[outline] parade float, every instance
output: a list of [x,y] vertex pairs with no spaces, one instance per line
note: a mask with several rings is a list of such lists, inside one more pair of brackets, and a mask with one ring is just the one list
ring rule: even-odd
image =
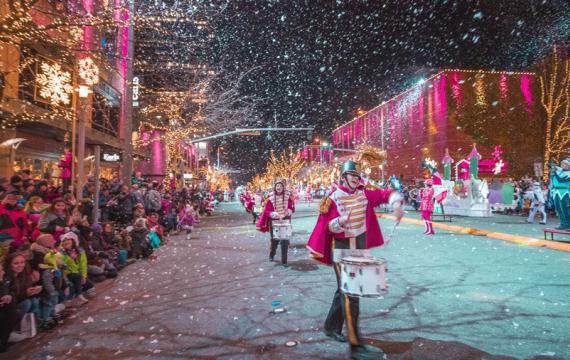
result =
[[[475,217],[490,217],[493,209],[503,206],[512,206],[513,200],[512,184],[508,182],[502,183],[497,180],[493,181],[491,192],[487,180],[479,178],[479,173],[489,173],[496,176],[507,171],[507,163],[501,159],[502,150],[499,146],[495,146],[492,159],[483,159],[474,143],[469,156],[455,163],[455,180],[451,180],[452,166],[454,162],[447,149],[442,162],[444,169],[443,180],[439,175],[435,167],[435,162],[428,158],[424,158],[424,171],[429,170],[434,178],[434,185],[436,205],[436,212],[452,215]],[[439,177],[442,181],[435,181]]]

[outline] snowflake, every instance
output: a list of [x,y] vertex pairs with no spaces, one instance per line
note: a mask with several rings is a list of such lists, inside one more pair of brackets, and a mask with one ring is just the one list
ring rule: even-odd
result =
[[66,71],[62,71],[60,64],[55,63],[51,65],[47,63],[42,63],[41,66],[42,73],[38,74],[36,81],[41,86],[40,91],[40,96],[51,101],[52,104],[56,105],[60,103],[67,105],[69,104],[71,99],[70,96],[73,90],[73,86],[71,84],[71,74]]
[[78,64],[79,70],[79,76],[84,80],[87,85],[93,85],[99,83],[99,70],[97,66],[91,58],[86,58],[79,60]]

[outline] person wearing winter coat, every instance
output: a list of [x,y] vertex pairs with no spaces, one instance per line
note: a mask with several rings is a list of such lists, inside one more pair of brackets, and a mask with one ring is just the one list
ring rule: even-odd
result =
[[28,242],[29,230],[27,214],[22,210],[18,208],[17,204],[21,197],[19,193],[16,192],[6,193],[0,205],[0,233],[4,233],[10,236],[12,240],[10,245],[12,249],[16,249]]
[[132,255],[133,258],[138,259],[145,257],[148,257],[144,254],[148,254],[150,246],[148,242],[148,237],[149,231],[146,226],[146,221],[144,218],[140,218],[135,221],[133,228],[130,233],[132,241],[131,243]]
[[10,290],[10,283],[5,280],[5,274],[4,267],[0,265],[0,353],[5,353],[8,349],[8,340],[12,331],[14,331],[20,322],[23,315],[17,311],[15,296]]
[[39,321],[41,329],[50,329],[56,326],[57,322],[53,317],[65,308],[64,304],[59,304],[60,300],[63,300],[66,291],[65,280],[63,273],[63,264],[61,255],[55,250],[55,240],[51,234],[41,234],[31,246],[30,248],[32,255],[31,265],[33,270],[39,271],[40,279],[43,290],[40,297],[39,310]]
[[61,235],[69,231],[71,219],[67,211],[66,204],[62,198],[59,198],[54,200],[49,208],[43,212],[38,224],[39,230],[43,233],[47,233],[52,234],[57,242],[60,240]]
[[14,252],[7,256],[4,263],[4,269],[6,273],[6,278],[10,284],[10,291],[14,296],[14,301],[17,305],[18,310],[21,314],[34,313],[38,318],[39,312],[39,300],[38,296],[42,292],[43,288],[39,283],[39,274],[33,271],[27,261],[25,252]]
[[83,248],[79,247],[79,240],[77,235],[71,231],[61,236],[61,242],[60,251],[62,255],[62,260],[65,267],[65,275],[70,283],[70,295],[73,299],[72,306],[80,306],[88,302],[84,295],[93,288],[93,284],[89,280],[87,276],[87,257]]
[[121,215],[119,218],[119,222],[122,224],[128,224],[133,218],[133,210],[136,203],[136,199],[131,193],[127,185],[123,185],[121,188],[121,191],[117,198],[119,210]]
[[195,212],[193,208],[190,204],[187,204],[183,210],[181,211],[179,216],[180,220],[179,223],[181,227],[185,230],[187,235],[186,238],[189,239],[191,238],[191,235],[195,221]]

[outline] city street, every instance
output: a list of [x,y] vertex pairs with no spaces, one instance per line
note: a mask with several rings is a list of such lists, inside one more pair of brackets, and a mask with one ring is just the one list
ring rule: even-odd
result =
[[[295,232],[290,249],[289,268],[268,261],[268,236],[256,231],[250,217],[238,203],[221,204],[214,216],[203,218],[190,241],[178,235],[158,251],[157,259],[137,262],[123,270],[119,277],[97,286],[97,297],[89,302],[81,313],[50,333],[42,333],[30,341],[15,345],[1,359],[336,359],[347,358],[347,345],[331,341],[321,330],[335,290],[334,271],[309,259],[305,244],[316,219],[318,202],[311,205],[299,204],[293,221]],[[361,300],[361,332],[368,342],[383,349],[391,359],[570,359],[570,287],[565,269],[570,266],[570,253],[543,248],[523,246],[490,238],[437,230],[435,237],[422,236],[420,226],[403,222],[395,231],[393,240],[388,246],[375,250],[374,254],[387,260],[389,291],[383,298]],[[280,300],[287,312],[274,314],[270,311],[274,300]],[[394,224],[392,220],[380,219],[381,226],[386,237]],[[296,342],[290,348],[284,344],[290,341]],[[457,219],[453,224],[460,225],[463,220]]]

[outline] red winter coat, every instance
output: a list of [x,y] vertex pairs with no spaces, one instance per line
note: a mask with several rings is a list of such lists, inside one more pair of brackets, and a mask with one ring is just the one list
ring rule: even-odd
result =
[[0,233],[7,234],[12,238],[12,247],[18,247],[25,244],[29,234],[28,218],[25,211],[16,209],[8,209],[3,205],[0,204]]

